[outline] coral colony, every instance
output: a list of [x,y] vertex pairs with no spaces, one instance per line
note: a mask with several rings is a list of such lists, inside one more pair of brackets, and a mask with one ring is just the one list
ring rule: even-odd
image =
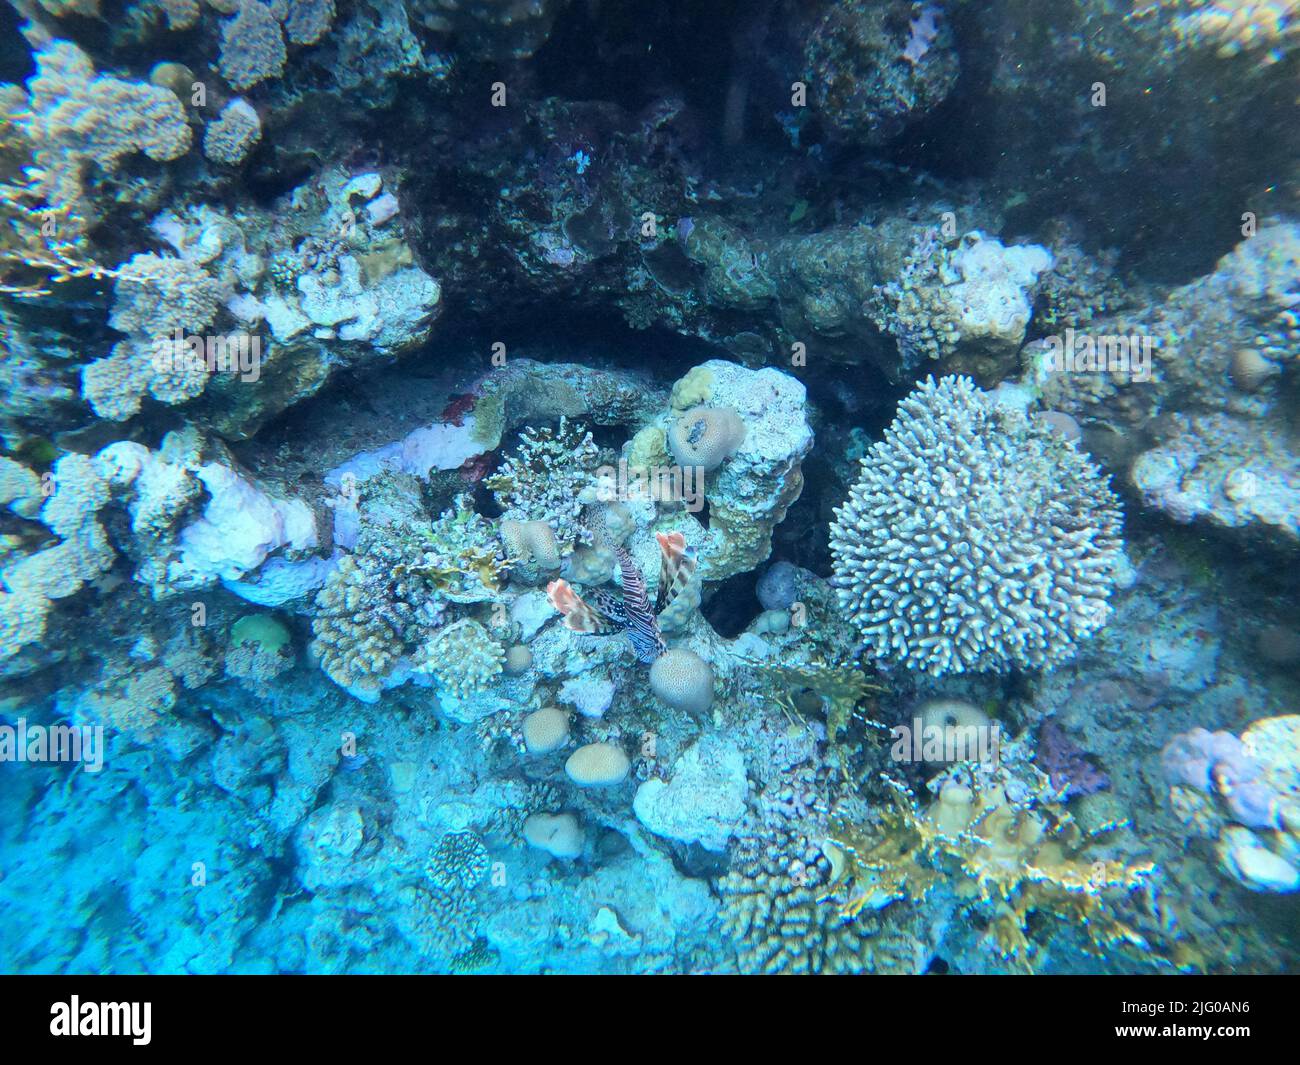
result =
[[[726,5],[505,0],[13,0],[20,32],[0,64],[0,968],[39,973],[1208,973],[1294,971],[1300,876],[1300,146],[1293,120],[1300,11],[1282,0],[1152,0],[1122,14],[1100,0],[976,4],[892,0]],[[69,1033],[105,1024],[92,1002],[60,1021]]]

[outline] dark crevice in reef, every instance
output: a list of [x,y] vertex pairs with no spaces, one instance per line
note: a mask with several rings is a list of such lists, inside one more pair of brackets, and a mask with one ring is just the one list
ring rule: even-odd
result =
[[0,82],[19,83],[34,73],[35,65],[31,51],[19,30],[22,20],[15,8],[6,3],[0,7]]
[[748,571],[721,582],[709,590],[708,598],[702,605],[702,613],[711,626],[721,636],[728,639],[734,638],[744,631],[761,610],[755,592],[759,571]]

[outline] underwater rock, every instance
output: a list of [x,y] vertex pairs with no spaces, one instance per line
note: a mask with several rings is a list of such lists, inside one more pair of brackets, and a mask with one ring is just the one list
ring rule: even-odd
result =
[[806,390],[797,379],[774,369],[750,370],[718,359],[702,364],[712,375],[711,407],[735,410],[744,424],[744,437],[731,457],[705,479],[704,493],[709,505],[709,527],[702,537],[697,533],[690,538],[699,553],[701,575],[708,580],[719,580],[753,568],[771,553],[771,532],[803,490],[801,463],[812,448],[814,435],[805,418]]
[[1215,839],[1222,870],[1251,890],[1284,893],[1300,890],[1300,716],[1290,715],[1257,720],[1238,737],[1224,730],[1212,733],[1200,727],[1174,737],[1162,751],[1161,764],[1170,787],[1170,801],[1175,813],[1195,834]]
[[756,589],[757,598],[766,611],[785,610],[792,606],[798,597],[798,568],[791,563],[781,560],[768,566],[759,580]]
[[741,751],[729,741],[715,737],[705,737],[689,747],[671,768],[668,781],[653,779],[641,783],[634,798],[633,808],[638,820],[655,835],[688,843],[699,843],[709,851],[723,851],[745,817],[748,783]]
[[877,3],[866,0],[849,0],[831,6],[809,36],[804,58],[818,110],[839,138],[870,145],[881,145],[943,102],[957,82],[959,66],[944,12],[938,3],[914,4],[906,0]]

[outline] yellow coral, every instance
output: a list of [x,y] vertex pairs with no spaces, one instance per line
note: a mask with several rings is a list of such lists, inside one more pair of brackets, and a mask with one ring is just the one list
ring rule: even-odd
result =
[[1144,939],[1109,911],[1104,893],[1111,890],[1132,891],[1154,867],[1091,859],[1085,853],[1089,841],[1065,809],[1046,800],[1035,805],[1010,801],[1001,786],[976,784],[972,774],[969,783],[948,782],[928,809],[921,810],[908,789],[889,780],[893,802],[874,825],[836,823],[828,845],[837,853],[840,876],[823,898],[835,901],[844,916],[854,916],[866,908],[879,908],[898,898],[919,902],[942,879],[943,871],[955,865],[967,878],[957,893],[990,911],[989,933],[1000,955],[1028,966],[1029,941],[1026,932],[1029,914],[1041,910],[1085,927],[1096,952],[1118,942],[1145,949]]

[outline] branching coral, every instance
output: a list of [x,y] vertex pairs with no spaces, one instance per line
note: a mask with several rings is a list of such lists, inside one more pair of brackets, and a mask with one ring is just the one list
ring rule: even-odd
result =
[[[52,601],[72,596],[111,566],[115,555],[96,514],[108,498],[108,487],[88,457],[76,453],[65,455],[56,462],[46,483],[38,518],[57,539],[55,543],[9,561],[0,570],[0,650],[0,661],[14,655],[24,646],[40,640],[44,635]],[[30,489],[32,484],[14,473],[15,464],[9,464],[10,477],[18,477],[18,487],[9,491]],[[35,498],[27,500],[27,508],[34,506]]]
[[482,624],[472,619],[462,619],[435,632],[415,653],[412,667],[418,672],[430,674],[440,686],[458,698],[464,698],[483,688],[503,670],[504,649]]
[[463,494],[431,524],[416,558],[405,564],[404,570],[427,581],[443,599],[459,603],[481,602],[494,599],[500,588],[503,567],[492,526],[473,510],[470,499]]
[[243,99],[235,99],[226,104],[215,121],[209,123],[204,132],[203,148],[204,154],[209,160],[232,166],[239,165],[261,139],[262,127],[257,111]]
[[863,461],[861,475],[831,529],[839,602],[876,655],[931,674],[1050,667],[1073,656],[1078,642],[1100,628],[1110,615],[1108,600],[1123,559],[1118,502],[1097,467],[1049,428],[995,402],[966,378],[929,379],[902,404],[895,422]]
[[38,74],[28,81],[29,96],[16,86],[0,86],[0,293],[26,297],[49,296],[52,286],[82,278],[115,278],[117,271],[93,260],[85,241],[89,210],[82,186],[83,171],[91,161],[111,174],[129,154],[139,151],[160,162],[175,158],[187,150],[191,136],[179,103],[171,93],[154,87],[96,75],[87,56],[67,41],[54,41],[37,52]]
[[590,485],[602,455],[589,433],[562,416],[556,429],[545,427],[524,430],[517,448],[505,460],[497,472],[485,481],[503,509],[503,522],[511,520],[519,522],[542,521],[552,525],[561,553],[569,553],[575,544],[587,540],[579,521],[583,505],[580,496]]
[[36,53],[37,73],[27,81],[29,100],[20,123],[33,145],[41,192],[50,208],[80,203],[82,169],[91,161],[110,173],[136,151],[159,163],[176,159],[189,150],[191,135],[180,101],[167,89],[95,74],[91,60],[69,41],[54,40]]
[[422,644],[443,619],[438,587],[422,569],[419,542],[406,526],[364,524],[354,554],[341,558],[337,567],[317,596],[312,648],[328,676],[363,699],[377,698],[385,676],[402,655]]
[[114,286],[114,302],[110,318],[113,327],[126,334],[142,334],[147,337],[168,336],[178,329],[188,332],[201,331],[214,320],[221,292],[216,280],[197,263],[183,259],[146,253],[133,256],[120,270]]
[[488,852],[481,839],[474,832],[454,832],[443,836],[429,859],[426,870],[429,879],[435,888],[445,892],[466,891],[475,887],[486,877],[490,863]]
[[288,54],[279,23],[269,7],[258,0],[242,0],[234,17],[223,22],[219,68],[222,75],[235,90],[241,92],[267,79],[278,77],[282,72]]

